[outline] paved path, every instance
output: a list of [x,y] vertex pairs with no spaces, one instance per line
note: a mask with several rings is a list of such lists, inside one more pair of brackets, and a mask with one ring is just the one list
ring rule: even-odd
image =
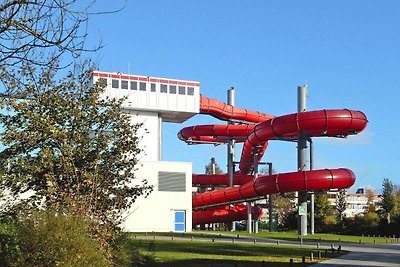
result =
[[343,249],[351,252],[337,258],[333,259],[317,264],[313,265],[313,267],[330,267],[341,266],[345,267],[366,266],[376,266],[389,267],[400,266],[400,245],[367,245],[365,244],[360,246],[350,245],[346,245],[342,246]]
[[[332,244],[336,249],[340,244],[342,249],[350,252],[339,257],[320,263],[312,265],[314,267],[335,267],[339,266],[344,267],[369,266],[390,267],[400,266],[400,245],[398,244],[383,245],[363,244],[338,243],[322,242],[318,244],[320,248],[331,248]],[[276,243],[288,245],[299,245],[299,242],[264,238],[257,238],[240,235],[240,239],[235,235],[225,234],[215,238],[215,242],[232,242],[234,237],[235,242],[241,242],[248,243],[253,242],[269,244],[276,244]],[[204,237],[195,237],[195,241],[209,241],[214,240],[210,237],[207,237],[207,233],[202,236]],[[303,245],[306,246],[316,247],[318,242],[304,242]],[[187,240],[191,238],[189,237],[175,236],[174,240]],[[166,240],[172,238],[167,236],[157,236],[156,239],[161,239]],[[144,237],[142,236],[138,238],[153,239],[153,236],[148,236]]]

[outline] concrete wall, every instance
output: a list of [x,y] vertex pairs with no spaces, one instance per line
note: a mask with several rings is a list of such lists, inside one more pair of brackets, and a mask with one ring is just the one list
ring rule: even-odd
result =
[[129,114],[131,123],[132,125],[142,123],[143,125],[138,131],[138,135],[141,139],[139,142],[139,147],[144,151],[138,155],[138,161],[157,161],[161,160],[161,119],[156,112],[135,111],[131,110],[126,110],[125,113]]
[[[164,232],[169,232],[174,231],[175,224],[175,211],[185,211],[186,215],[185,228],[185,232],[190,232],[192,225],[192,187],[191,183],[192,175],[192,164],[180,162],[141,162],[142,165],[135,174],[137,179],[132,183],[139,182],[143,179],[147,179],[149,183],[154,186],[153,192],[146,198],[140,197],[126,214],[126,219],[122,226],[125,231],[136,232],[149,232],[153,231]],[[185,173],[185,185],[184,192],[173,192],[159,191],[159,184],[158,176],[160,172],[181,172]]]

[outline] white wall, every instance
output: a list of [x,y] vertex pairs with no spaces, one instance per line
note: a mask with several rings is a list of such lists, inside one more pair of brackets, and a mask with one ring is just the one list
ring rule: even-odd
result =
[[130,116],[130,121],[132,125],[139,123],[143,123],[143,125],[138,131],[138,135],[141,139],[139,142],[139,147],[144,151],[136,157],[141,161],[157,161],[161,160],[161,128],[160,119],[157,112],[152,112],[136,111],[130,110],[123,111]]
[[[136,178],[133,182],[137,182],[143,179],[147,179],[149,183],[154,186],[154,190],[147,198],[141,197],[138,199],[127,213],[126,221],[121,225],[125,231],[134,232],[149,232],[153,231],[160,232],[169,232],[174,231],[174,211],[186,211],[185,231],[190,233],[192,225],[192,163],[176,162],[163,162],[141,162],[142,166],[135,172]],[[158,190],[158,171],[175,172],[184,172],[186,175],[185,188],[185,192],[167,192]]]

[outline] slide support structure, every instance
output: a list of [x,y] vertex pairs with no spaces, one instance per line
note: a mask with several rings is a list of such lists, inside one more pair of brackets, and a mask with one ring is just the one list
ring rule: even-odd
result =
[[[297,146],[298,154],[298,171],[305,171],[307,164],[307,136],[301,131],[298,136],[298,142]],[[307,86],[306,85],[302,86],[298,86],[298,113],[305,112],[306,108]],[[298,231],[299,235],[303,236],[307,236],[307,214],[301,213],[301,215],[299,211],[299,224]],[[306,211],[307,209],[307,191],[298,192],[298,206],[299,210]]]
[[[315,223],[314,225],[315,219],[315,205],[314,207],[315,201],[315,195],[313,190],[310,194],[310,233],[313,234],[315,233]],[[313,142],[311,138],[309,139],[310,153],[310,170],[312,171],[314,168],[314,151]]]
[[[233,185],[234,168],[234,158],[235,142],[233,138],[229,138],[229,140],[227,144],[227,162],[228,182],[228,187],[232,187]],[[232,87],[227,91],[227,104],[233,106],[235,105],[235,89],[236,88]],[[236,231],[236,225],[234,221],[231,223],[231,227],[232,231]],[[232,122],[228,121],[228,124],[235,124]]]
[[[273,195],[271,194],[269,194],[268,199],[268,204],[269,222],[269,232],[272,232],[272,228],[273,212]],[[272,175],[272,162],[268,162],[268,173],[271,177]]]

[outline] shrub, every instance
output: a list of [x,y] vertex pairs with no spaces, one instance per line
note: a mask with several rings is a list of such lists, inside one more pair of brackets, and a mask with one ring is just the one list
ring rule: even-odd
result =
[[15,260],[20,254],[20,250],[18,236],[17,231],[13,225],[6,223],[2,222],[4,223],[0,223],[0,266],[6,266],[11,262]]
[[105,255],[101,251],[99,245],[92,239],[90,235],[88,222],[82,218],[65,214],[61,215],[54,212],[43,212],[33,212],[27,217],[18,216],[14,222],[13,226],[6,226],[10,234],[1,236],[10,236],[8,243],[2,252],[9,256],[4,259],[4,266],[74,266],[78,267],[82,266],[111,266]]

